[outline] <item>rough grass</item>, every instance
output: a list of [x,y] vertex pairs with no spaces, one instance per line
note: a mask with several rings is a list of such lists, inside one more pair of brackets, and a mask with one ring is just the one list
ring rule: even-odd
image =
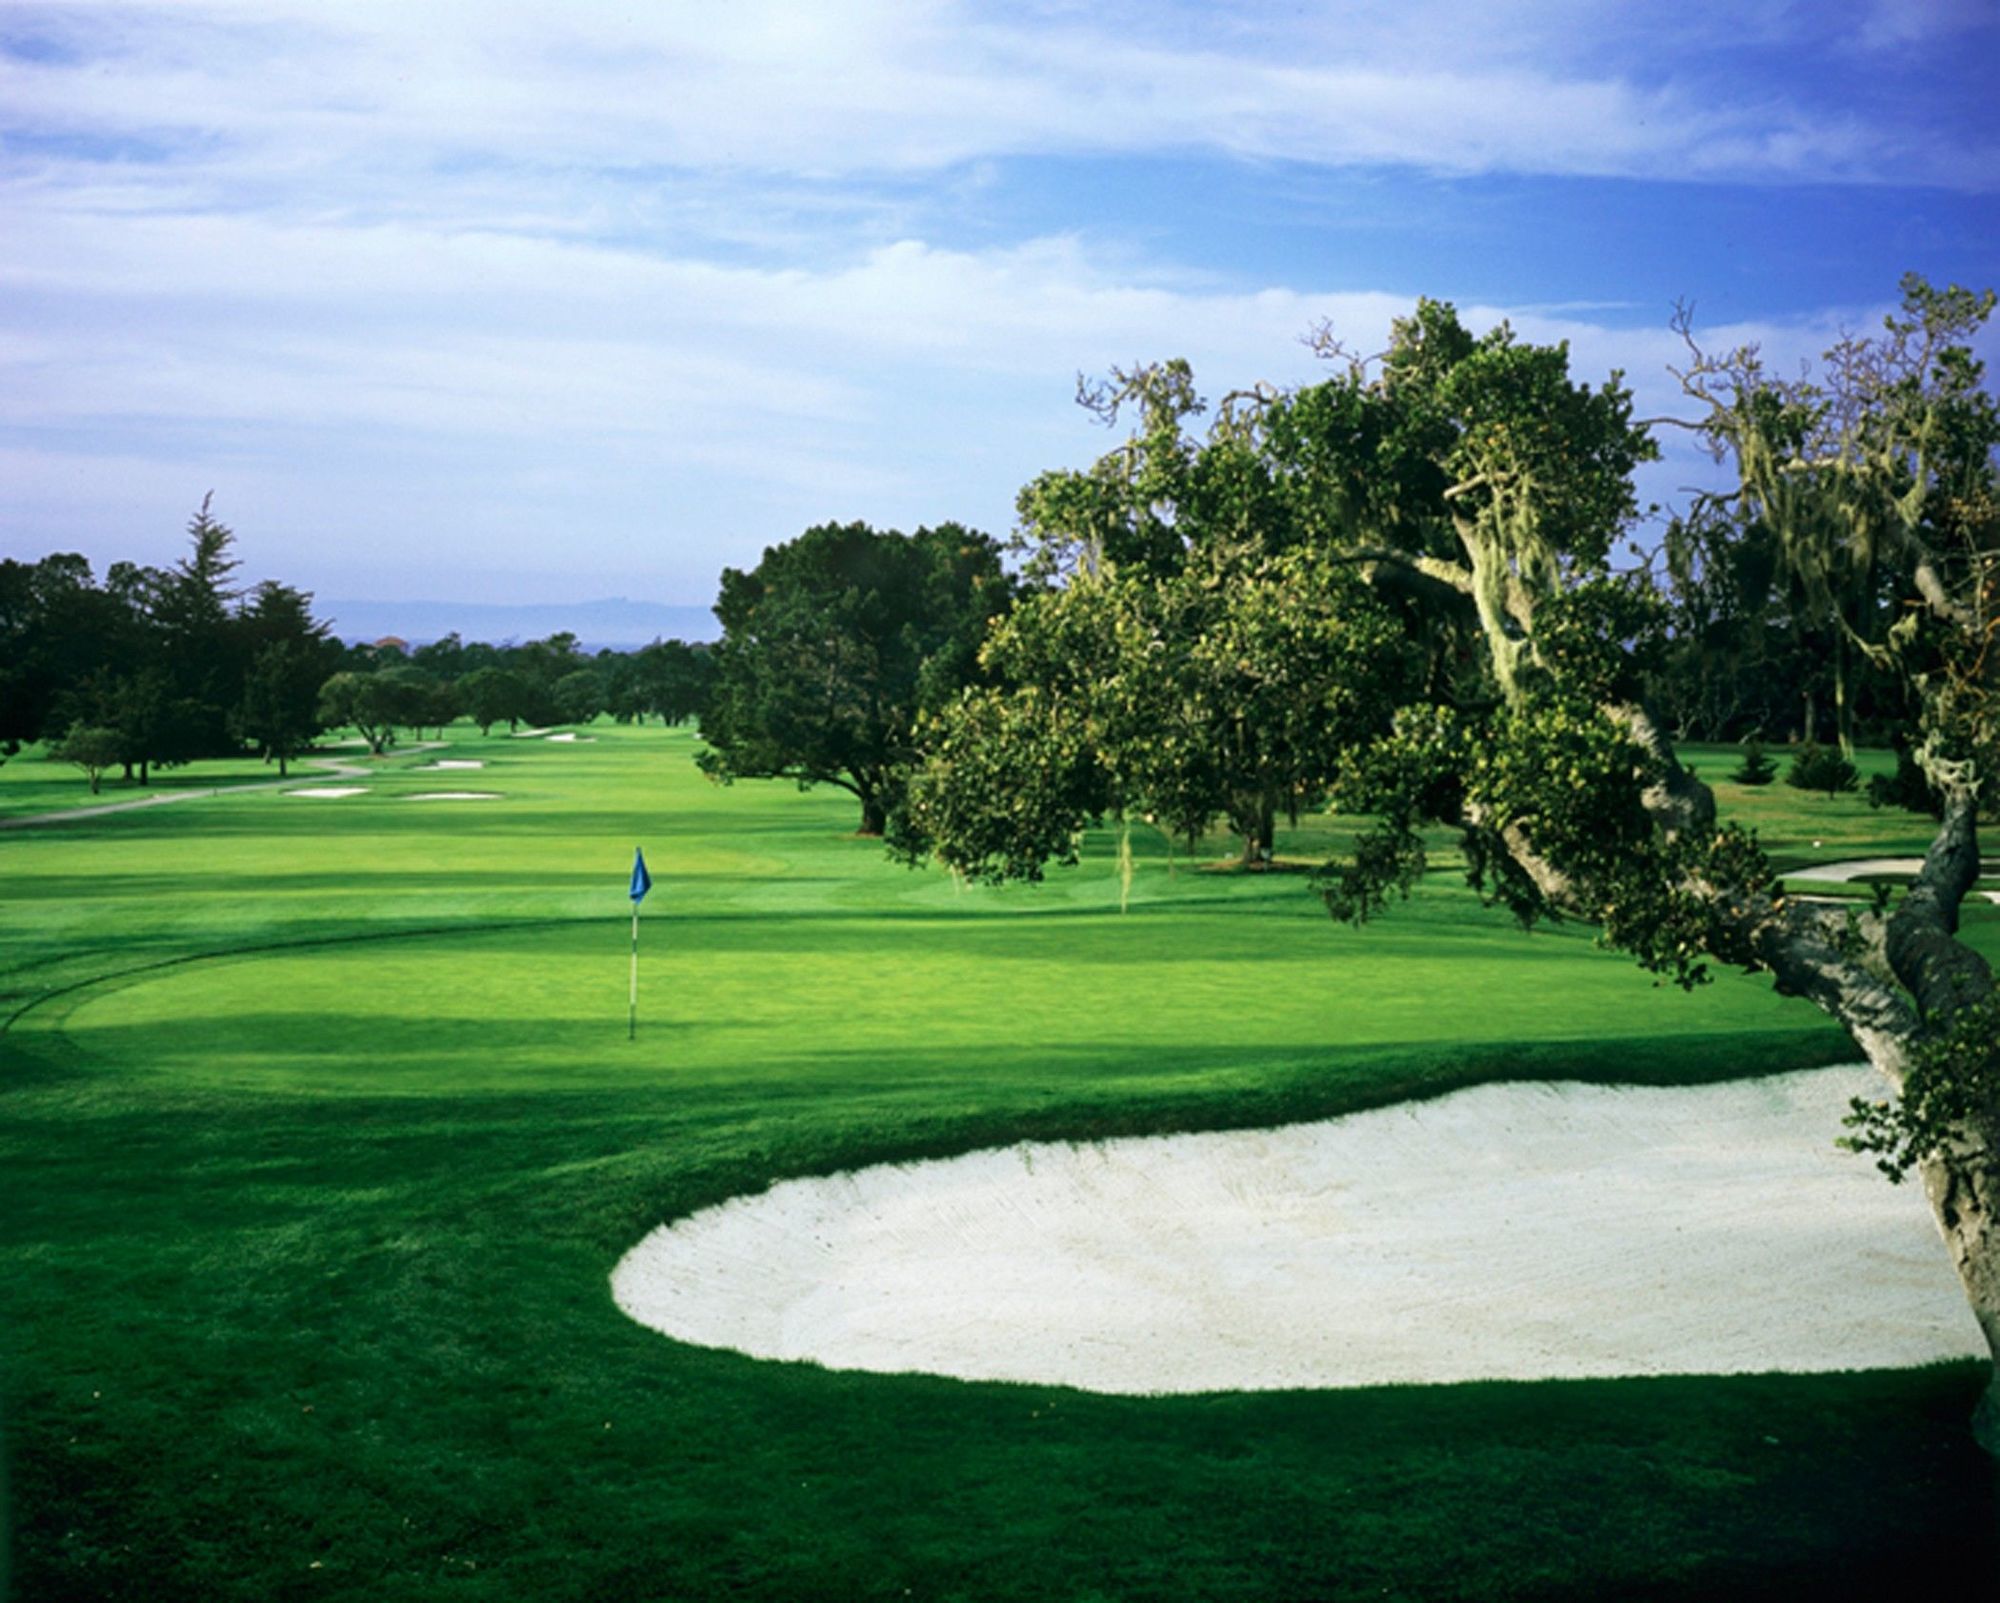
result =
[[[324,803],[247,793],[0,837],[0,1237],[16,1594],[35,1599],[850,1597],[1081,1598],[1840,1596],[1994,1561],[1994,1480],[1964,1433],[1977,1367],[1850,1376],[1706,1378],[1150,1399],[773,1365],[670,1343],[618,1315],[605,1280],[614,1259],[659,1220],[780,1177],[1008,1141],[1279,1121],[1425,1094],[1496,1074],[1686,1081],[1839,1059],[1847,1048],[1812,1012],[1732,974],[1693,998],[1662,988],[1570,927],[1520,936],[1442,876],[1367,932],[1333,927],[1297,876],[1197,869],[1143,836],[1131,913],[1120,918],[1112,837],[1046,886],[972,892],[886,863],[839,794],[701,781],[685,734],[597,727],[594,746],[454,737],[478,773],[418,774],[392,758],[368,796]],[[1776,788],[1725,801],[1768,809],[1767,832],[1876,853],[1922,841],[1920,823]],[[644,914],[641,1038],[625,1041],[626,874],[641,843],[657,882]],[[499,789],[504,802],[408,804],[415,789]],[[1314,857],[1342,828],[1322,820],[1280,850]]]

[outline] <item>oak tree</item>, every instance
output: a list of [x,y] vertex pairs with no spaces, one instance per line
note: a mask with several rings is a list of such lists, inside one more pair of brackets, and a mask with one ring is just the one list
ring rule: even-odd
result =
[[850,791],[860,804],[859,833],[881,835],[915,756],[914,729],[920,711],[939,704],[969,678],[988,620],[1005,610],[1013,592],[992,538],[950,523],[908,534],[853,523],[820,525],[766,551],[753,570],[724,569],[715,611],[724,632],[713,653],[716,675],[699,728],[709,748],[699,759],[704,771],[720,781],[751,777],[789,777],[805,787],[825,782]]
[[[1911,711],[1910,749],[1942,812],[1931,846],[1905,895],[1867,908],[1790,898],[1752,834],[1717,820],[1713,794],[1675,755],[1667,727],[1647,698],[1666,657],[1665,604],[1644,573],[1614,574],[1607,559],[1635,511],[1631,470],[1655,451],[1618,375],[1595,387],[1572,381],[1565,347],[1521,344],[1505,326],[1475,337],[1448,306],[1427,302],[1396,324],[1388,353],[1297,393],[1256,397],[1254,425],[1227,431],[1230,452],[1252,445],[1289,507],[1290,537],[1424,613],[1425,670],[1362,742],[1328,743],[1319,779],[1345,810],[1373,815],[1352,856],[1324,866],[1317,882],[1331,912],[1357,922],[1376,916],[1424,870],[1424,827],[1456,825],[1474,885],[1523,921],[1585,919],[1647,968],[1693,990],[1718,962],[1762,972],[1838,1020],[1895,1094],[1855,1107],[1851,1139],[1895,1174],[1919,1173],[1976,1318],[2000,1360],[2000,1002],[1987,961],[1959,936],[1959,907],[1979,875],[1978,810],[2000,784],[2000,415],[1969,346],[1994,298],[1912,280],[1882,332],[1835,345],[1818,375],[1778,376],[1753,348],[1705,353],[1684,318],[1691,426],[1735,469],[1733,486],[1692,509],[1710,530],[1768,542],[1797,625],[1836,640],[1834,715],[1846,736],[1860,668],[1896,685]],[[947,862],[997,876],[1032,875],[1067,849],[1078,815],[1120,802],[1117,780],[1147,747],[1177,739],[1173,697],[1133,700],[1129,723],[1083,713],[1098,692],[1046,676],[1009,700],[975,693],[938,720],[931,764],[917,784],[928,847]],[[1190,483],[1182,465],[1216,444],[1173,440],[1149,412],[1127,455],[1133,471],[1047,477],[1032,488],[1038,518],[1062,496],[1078,569],[1173,566],[1179,498],[1123,496],[1123,483]],[[2000,1452],[2000,1368],[1973,1421],[1981,1442]],[[1072,578],[1081,599],[1042,611],[1078,624],[1109,605]],[[1156,390],[1169,410],[1186,397],[1169,376]]]

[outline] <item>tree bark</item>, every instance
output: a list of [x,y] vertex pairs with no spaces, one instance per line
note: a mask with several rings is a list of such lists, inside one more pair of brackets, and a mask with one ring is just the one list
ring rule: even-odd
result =
[[1971,1420],[1975,1439],[1990,1454],[2000,1459],[2000,1157],[1990,1131],[1970,1135],[1947,1156],[1920,1165],[1920,1173],[1934,1214],[1995,1366]]
[[1258,802],[1253,808],[1248,810],[1247,827],[1239,826],[1242,836],[1241,863],[1246,867],[1263,867],[1269,864],[1275,843],[1276,806],[1267,799]]

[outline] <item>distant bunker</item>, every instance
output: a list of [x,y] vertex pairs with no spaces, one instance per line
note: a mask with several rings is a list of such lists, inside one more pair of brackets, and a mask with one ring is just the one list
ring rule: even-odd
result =
[[1869,1160],[1834,1147],[1850,1097],[1881,1092],[1871,1072],[1850,1066],[1689,1089],[1502,1083],[1304,1126],[1079,1144],[1036,1144],[774,1185],[655,1230],[613,1272],[614,1298],[633,1319],[685,1342],[842,1369],[1059,1384],[1106,1393],[1176,1393],[1546,1378],[1911,1366],[1986,1350],[1917,1187],[1889,1185]]

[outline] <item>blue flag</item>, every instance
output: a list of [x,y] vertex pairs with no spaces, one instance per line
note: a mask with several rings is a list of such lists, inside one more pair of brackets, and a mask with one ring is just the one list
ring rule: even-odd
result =
[[635,905],[641,902],[650,889],[652,882],[644,861],[642,850],[635,849],[635,861],[633,869],[629,897]]

